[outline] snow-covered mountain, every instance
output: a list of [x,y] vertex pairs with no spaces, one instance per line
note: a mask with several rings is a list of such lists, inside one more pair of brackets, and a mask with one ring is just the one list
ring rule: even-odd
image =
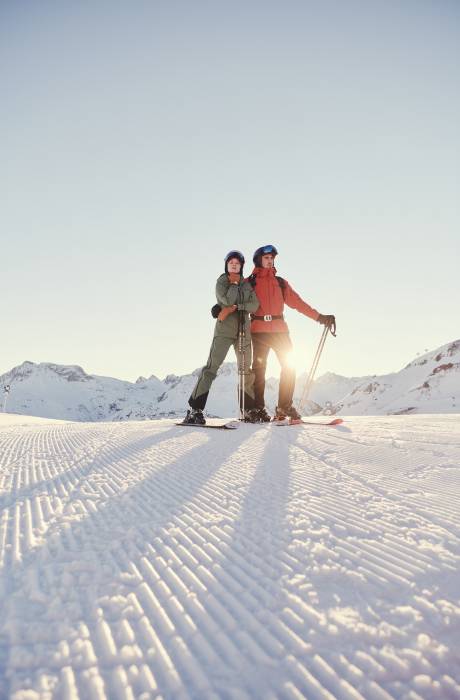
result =
[[422,413],[458,413],[460,409],[460,340],[456,340],[424,355],[414,360],[399,372],[365,379],[339,401],[336,404],[335,408],[338,413],[349,415],[364,415]]
[[[313,384],[310,397],[313,401],[321,407],[325,406],[326,402],[336,405],[341,399],[360,385],[370,379],[370,377],[351,377],[351,378],[328,372],[318,378]],[[306,380],[306,375],[303,375],[297,379],[297,392],[300,394]]]
[[[159,418],[183,415],[187,407],[187,401],[200,370],[181,376],[170,374],[162,380],[153,375],[149,378],[140,377],[133,383],[112,378],[87,374],[81,367],[42,363],[25,362],[0,377],[0,402],[3,385],[12,387],[7,398],[7,410],[15,413],[54,418],[84,421],[119,420]],[[320,412],[329,401],[333,412],[348,415],[373,415],[399,413],[454,413],[460,411],[460,339],[416,359],[399,372],[381,376],[345,377],[331,373],[324,374],[314,383],[305,414]],[[225,363],[221,368],[208,400],[207,411],[210,416],[237,416],[237,363]],[[277,404],[278,380],[271,378],[266,381],[266,405],[271,412]],[[306,376],[301,374],[296,381],[295,403],[301,398]]]
[[69,366],[46,363],[37,364],[27,361],[0,377],[0,387],[10,385],[10,392],[7,399],[7,409],[11,412],[51,418],[67,419],[81,421],[120,420],[149,418],[155,416],[158,397],[164,390],[164,383],[153,376],[149,379],[140,378],[135,384],[108,377],[89,375],[79,366]]

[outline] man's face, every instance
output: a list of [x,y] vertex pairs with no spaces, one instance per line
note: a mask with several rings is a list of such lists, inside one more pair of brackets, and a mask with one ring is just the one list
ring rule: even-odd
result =
[[241,264],[238,258],[230,258],[228,261],[227,265],[227,269],[229,273],[240,273],[241,268]]
[[262,255],[261,262],[263,268],[265,268],[269,269],[274,267],[274,257],[272,253],[268,254]]

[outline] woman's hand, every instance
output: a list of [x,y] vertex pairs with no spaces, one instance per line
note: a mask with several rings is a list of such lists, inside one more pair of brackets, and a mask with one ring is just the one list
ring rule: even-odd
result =
[[221,312],[219,313],[218,318],[219,321],[223,321],[232,313],[237,309],[237,305],[233,305],[231,306],[222,308]]

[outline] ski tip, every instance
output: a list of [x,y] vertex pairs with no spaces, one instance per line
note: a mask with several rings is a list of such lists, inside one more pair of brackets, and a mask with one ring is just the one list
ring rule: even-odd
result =
[[196,428],[219,429],[232,430],[236,429],[240,426],[238,422],[217,423],[212,423],[208,422],[204,424],[197,424],[181,422],[176,422],[175,425],[178,426]]
[[341,424],[345,421],[341,418],[336,418],[329,421],[323,421],[298,419],[274,422],[273,423],[280,426],[286,425],[293,426],[298,425],[321,426],[336,426]]

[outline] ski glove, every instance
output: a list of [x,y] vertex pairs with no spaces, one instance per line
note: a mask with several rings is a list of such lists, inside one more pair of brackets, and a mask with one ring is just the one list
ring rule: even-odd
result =
[[239,284],[240,280],[240,275],[239,273],[235,273],[230,272],[228,275],[229,282],[232,284]]
[[335,316],[333,315],[327,315],[319,314],[319,316],[317,320],[320,324],[327,326],[331,331],[333,335],[335,335],[336,329],[336,325]]
[[232,306],[222,308],[218,316],[218,320],[220,321],[224,321],[229,315],[235,311],[237,307],[236,305],[232,305]]

